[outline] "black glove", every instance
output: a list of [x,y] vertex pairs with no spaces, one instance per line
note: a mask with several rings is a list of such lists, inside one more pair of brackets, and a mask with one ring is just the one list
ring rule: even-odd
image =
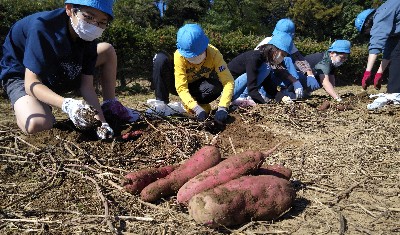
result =
[[218,109],[215,114],[214,120],[218,123],[223,123],[221,124],[225,123],[228,117],[228,113],[226,108],[224,107],[218,107]]
[[206,112],[200,105],[196,105],[193,109],[193,110],[195,113],[196,117],[198,121],[202,121],[206,120],[207,116],[208,116]]

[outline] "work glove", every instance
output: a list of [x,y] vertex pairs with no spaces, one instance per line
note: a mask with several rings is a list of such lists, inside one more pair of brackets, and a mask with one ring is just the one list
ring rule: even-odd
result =
[[195,115],[198,121],[204,121],[207,117],[208,116],[206,112],[200,105],[196,105],[193,109],[193,110],[195,113]]
[[371,77],[371,71],[365,71],[363,76],[361,84],[362,84],[362,88],[365,90],[366,90],[369,84]]
[[296,99],[301,99],[303,96],[303,88],[300,82],[301,81],[297,81],[293,83],[294,90],[296,95]]
[[224,124],[226,121],[228,117],[228,113],[226,108],[224,107],[218,107],[218,109],[215,114],[214,120],[218,123],[220,124]]
[[320,88],[320,86],[314,75],[311,75],[307,76],[307,86],[310,90],[311,88],[311,91],[314,91]]
[[82,100],[78,100],[70,98],[65,98],[62,104],[62,110],[66,113],[77,128],[83,130],[87,130],[93,128],[98,122],[98,120],[94,117],[97,113],[97,111],[91,106],[84,101]]
[[380,90],[381,89],[382,79],[382,73],[376,73],[374,79],[374,86],[376,90]]
[[112,138],[114,134],[113,130],[112,129],[109,125],[109,124],[105,122],[106,123],[101,123],[103,124],[99,127],[98,127],[96,132],[99,139],[103,139],[101,140]]

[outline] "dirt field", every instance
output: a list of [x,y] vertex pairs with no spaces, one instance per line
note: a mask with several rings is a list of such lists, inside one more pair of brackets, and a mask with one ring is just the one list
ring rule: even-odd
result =
[[[400,107],[391,105],[377,112],[369,112],[365,106],[371,102],[366,93],[362,93],[359,86],[338,87],[339,93],[343,96],[347,109],[340,112],[335,104],[323,112],[317,109],[327,98],[323,91],[317,93],[309,100],[292,104],[269,104],[250,109],[239,109],[231,113],[230,123],[220,134],[214,130],[205,130],[204,125],[188,119],[176,118],[149,120],[116,128],[116,136],[113,141],[97,141],[92,133],[82,133],[75,130],[64,114],[55,109],[57,124],[52,130],[29,136],[22,134],[14,123],[14,118],[7,100],[0,98],[0,186],[1,194],[0,234],[106,234],[113,230],[120,234],[400,234],[400,152]],[[182,162],[203,145],[210,143],[214,139],[224,156],[247,150],[266,150],[278,144],[283,143],[267,160],[264,164],[281,163],[293,170],[292,182],[297,192],[296,200],[291,210],[276,221],[254,221],[237,227],[214,229],[198,225],[190,218],[186,207],[177,204],[175,196],[153,204],[142,202],[138,196],[131,195],[121,190],[121,180],[126,173],[139,169]],[[123,103],[143,111],[145,107],[133,96],[119,96]],[[130,130],[143,130],[143,135],[125,142],[120,135]],[[368,93],[377,93],[371,88]]]

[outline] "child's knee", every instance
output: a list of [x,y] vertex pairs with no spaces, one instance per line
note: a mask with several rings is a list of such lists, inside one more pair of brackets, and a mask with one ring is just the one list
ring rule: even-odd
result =
[[29,134],[33,134],[47,130],[51,129],[53,126],[54,122],[54,118],[44,117],[35,117],[32,115],[33,116],[29,117],[25,120],[18,120],[17,123],[20,128],[24,133]]

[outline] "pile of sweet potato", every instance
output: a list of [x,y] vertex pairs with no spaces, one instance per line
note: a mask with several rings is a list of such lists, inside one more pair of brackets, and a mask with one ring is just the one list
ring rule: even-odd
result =
[[215,146],[205,146],[199,150],[190,158],[180,165],[146,169],[126,174],[123,185],[127,191],[133,194],[139,194],[142,200],[148,202],[155,202],[160,199],[177,194],[177,201],[182,204],[187,205],[191,216],[197,223],[212,227],[237,225],[254,220],[269,220],[276,219],[290,209],[296,196],[295,191],[290,182],[291,170],[281,165],[272,165],[265,167],[261,167],[267,156],[274,151],[276,147],[266,152],[254,151],[248,151],[230,156],[223,160],[219,151]]

